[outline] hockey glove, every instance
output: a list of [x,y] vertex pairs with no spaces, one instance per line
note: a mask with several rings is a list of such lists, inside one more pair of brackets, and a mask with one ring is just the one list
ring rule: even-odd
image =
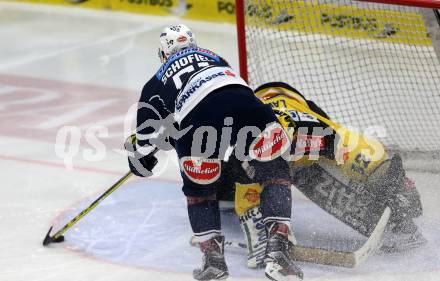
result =
[[147,155],[143,155],[136,150],[136,145],[137,141],[135,133],[134,135],[129,136],[125,142],[124,146],[128,154],[128,161],[131,172],[136,175],[142,177],[148,177],[152,175],[152,170],[156,165],[158,161],[156,157],[152,154]]

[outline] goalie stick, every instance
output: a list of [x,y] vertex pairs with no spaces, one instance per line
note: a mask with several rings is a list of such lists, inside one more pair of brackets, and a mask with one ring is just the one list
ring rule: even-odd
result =
[[[353,252],[345,251],[341,251],[326,249],[296,245],[292,248],[291,255],[295,260],[303,262],[308,262],[327,265],[354,268],[360,265],[380,247],[382,239],[384,233],[390,217],[391,211],[389,207],[386,207],[382,215],[372,233],[361,247]],[[224,246],[243,248],[247,248],[247,244],[243,243],[230,241],[226,241]],[[189,244],[194,246],[197,245],[193,236]]]
[[296,245],[292,248],[291,254],[293,258],[299,261],[303,261],[321,264],[345,267],[354,268],[361,264],[381,246],[382,238],[389,220],[391,212],[390,208],[386,207],[381,217],[373,231],[364,244],[358,249],[352,252],[339,251]]

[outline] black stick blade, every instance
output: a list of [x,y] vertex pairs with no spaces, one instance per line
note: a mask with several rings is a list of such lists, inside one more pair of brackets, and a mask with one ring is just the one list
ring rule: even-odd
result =
[[64,236],[62,235],[58,237],[54,237],[56,236],[55,234],[52,238],[50,235],[51,232],[53,228],[53,226],[51,226],[43,242],[43,246],[46,246],[50,244],[51,243],[60,243],[64,241]]
[[50,232],[51,232],[53,227],[51,226],[45,237],[43,241],[43,246],[46,246],[50,244],[53,240],[51,236],[50,237]]

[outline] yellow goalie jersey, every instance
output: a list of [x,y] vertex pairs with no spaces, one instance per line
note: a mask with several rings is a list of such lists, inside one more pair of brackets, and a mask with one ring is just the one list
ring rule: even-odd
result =
[[255,94],[265,103],[271,105],[280,122],[288,132],[292,142],[292,147],[290,161],[292,168],[308,166],[318,161],[327,167],[332,166],[336,168],[350,179],[360,181],[366,180],[370,175],[383,161],[387,159],[387,155],[382,144],[373,138],[368,138],[359,133],[351,131],[340,125],[330,120],[326,113],[313,102],[304,98],[298,91],[284,83],[275,82],[266,84],[256,89]]

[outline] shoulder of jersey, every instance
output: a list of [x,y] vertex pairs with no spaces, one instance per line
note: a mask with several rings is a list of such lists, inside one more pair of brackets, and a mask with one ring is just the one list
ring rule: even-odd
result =
[[180,59],[186,56],[192,55],[193,54],[202,55],[210,58],[217,62],[219,62],[223,60],[220,56],[213,52],[209,50],[198,47],[193,47],[195,48],[189,48],[182,50],[171,56],[169,58],[164,64],[162,64],[158,71],[156,73],[156,78],[160,80],[163,74],[164,74],[168,67],[172,65],[175,61]]

